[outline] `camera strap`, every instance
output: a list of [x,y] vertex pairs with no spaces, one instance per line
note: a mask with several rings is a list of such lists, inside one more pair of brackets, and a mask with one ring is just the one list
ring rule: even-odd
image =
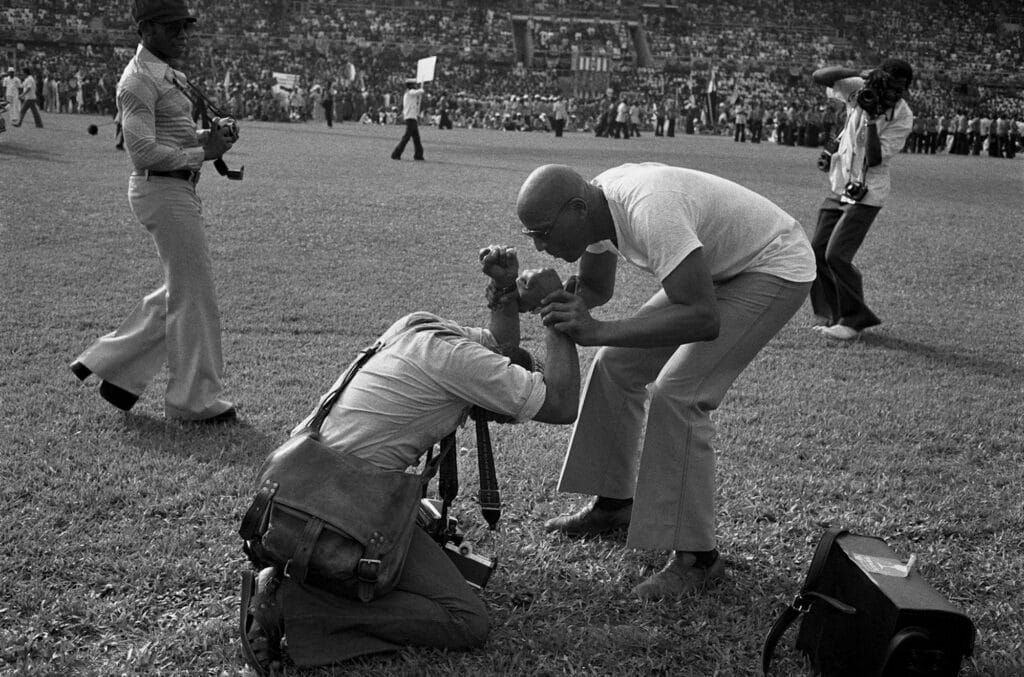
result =
[[500,518],[501,510],[500,492],[497,481],[490,435],[485,412],[477,407],[475,416],[479,477],[479,500],[482,513],[489,526],[490,531],[495,529]]
[[[198,86],[187,80],[184,88],[176,79],[172,78],[173,83],[192,103],[201,117],[204,128],[212,129],[212,116],[219,117],[227,117],[213,103]],[[212,162],[219,174],[231,180],[243,180],[244,166],[237,170],[230,170],[221,156]]]
[[[475,421],[479,478],[479,490],[478,499],[481,507],[481,511],[491,530],[495,529],[500,518],[501,510],[500,492],[497,480],[492,446],[487,421],[487,413],[479,407],[474,407],[471,416]],[[458,462],[455,446],[455,433],[453,432],[441,440],[439,451],[438,494],[442,501],[440,525],[447,524],[448,511],[459,491]]]

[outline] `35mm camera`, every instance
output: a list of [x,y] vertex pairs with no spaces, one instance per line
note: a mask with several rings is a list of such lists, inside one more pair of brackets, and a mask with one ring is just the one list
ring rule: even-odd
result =
[[838,141],[835,139],[830,139],[825,142],[824,147],[817,161],[817,168],[821,171],[827,173],[830,171],[832,158],[838,149]]
[[443,518],[440,500],[423,498],[420,503],[419,511],[417,515],[417,525],[424,529],[439,545],[459,570],[468,584],[475,589],[484,589],[497,566],[497,559],[474,553],[471,544],[465,541],[464,537],[458,530],[458,520],[450,515]]
[[861,181],[849,181],[844,188],[844,196],[856,202],[860,201],[868,194],[868,187]]

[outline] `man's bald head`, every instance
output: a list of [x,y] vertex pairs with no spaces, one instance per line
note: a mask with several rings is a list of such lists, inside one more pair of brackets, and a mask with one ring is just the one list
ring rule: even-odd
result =
[[537,168],[528,177],[521,187],[517,199],[517,214],[521,222],[528,228],[536,224],[549,221],[564,204],[571,198],[585,195],[588,184],[575,170],[563,165],[549,164]]

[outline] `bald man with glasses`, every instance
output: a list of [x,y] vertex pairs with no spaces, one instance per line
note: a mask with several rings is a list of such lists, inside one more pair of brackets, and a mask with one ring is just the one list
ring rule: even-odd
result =
[[220,158],[235,142],[234,132],[226,128],[196,130],[186,75],[173,67],[185,52],[191,28],[196,21],[183,0],[134,0],[133,9],[140,41],[136,54],[125,68],[117,88],[117,103],[132,171],[129,181],[129,204],[154,241],[164,274],[164,284],[142,300],[116,330],[98,339],[71,364],[71,371],[83,381],[94,373],[102,380],[98,394],[118,409],[129,411],[165,362],[169,371],[164,403],[165,415],[170,419],[193,423],[227,423],[238,419],[234,405],[221,396],[223,372],[220,319],[200,199],[195,191],[202,163]]
[[[672,552],[666,567],[633,589],[642,600],[674,597],[702,587],[724,574],[715,536],[714,426],[710,418],[737,377],[801,306],[815,277],[814,257],[802,226],[791,216],[764,197],[731,181],[703,172],[655,163],[616,166],[589,181],[567,166],[546,165],[533,170],[520,189],[516,208],[525,233],[538,250],[579,266],[571,281],[575,295],[549,299],[540,310],[545,325],[569,335],[578,345],[601,346],[592,365],[560,478],[559,491],[597,496],[581,511],[549,520],[544,528],[573,537],[628,529],[627,546]],[[620,259],[655,276],[662,287],[630,317],[598,321],[589,312],[612,298]]]

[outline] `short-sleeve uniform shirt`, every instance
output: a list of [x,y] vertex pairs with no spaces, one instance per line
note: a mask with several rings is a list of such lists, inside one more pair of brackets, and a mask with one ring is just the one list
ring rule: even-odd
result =
[[[381,337],[383,348],[368,360],[345,389],[321,428],[321,440],[333,448],[350,453],[385,468],[401,470],[418,464],[423,453],[464,422],[471,407],[476,406],[523,421],[534,418],[547,396],[542,373],[525,370],[493,350],[498,344],[487,329],[465,327],[429,313],[419,312],[405,316],[393,324]],[[311,414],[296,430],[302,429],[312,418]]]

